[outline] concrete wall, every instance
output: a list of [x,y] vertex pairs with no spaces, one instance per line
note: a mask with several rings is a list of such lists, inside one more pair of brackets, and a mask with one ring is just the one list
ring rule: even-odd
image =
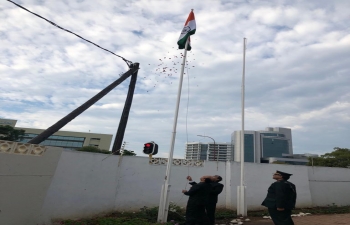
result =
[[314,206],[325,206],[334,204],[338,206],[350,205],[350,169],[344,168],[315,167],[308,167],[309,182],[312,201]]
[[[0,223],[9,225],[16,224],[50,224],[52,219],[73,219],[98,215],[116,210],[124,211],[128,210],[133,211],[138,210],[144,206],[150,207],[159,205],[161,187],[164,179],[166,166],[149,164],[148,158],[127,156],[122,157],[93,153],[79,152],[54,148],[49,148],[41,158],[18,156],[5,153],[1,155],[0,167],[1,191],[0,208]],[[272,174],[277,170],[283,171],[294,174],[290,180],[296,185],[298,194],[297,207],[320,206],[335,205],[350,205],[350,195],[344,194],[350,190],[350,169],[326,168],[272,164],[263,164],[245,163],[245,184],[247,188],[247,200],[248,210],[263,209],[260,205],[266,195],[267,190],[272,181]],[[210,161],[201,166],[192,167],[184,166],[173,166],[170,183],[171,185],[169,198],[177,205],[185,207],[188,197],[182,194],[180,190],[191,188],[185,179],[188,174],[198,181],[200,176],[218,174],[222,176],[225,187],[219,198],[218,206],[236,209],[237,201],[237,188],[240,184],[240,164],[236,162],[214,162]],[[15,222],[9,222],[8,218],[12,218]],[[26,221],[26,223],[21,223],[17,221]]]
[[[104,213],[115,210],[124,210],[135,211],[144,206],[150,207],[158,206],[160,193],[166,170],[166,165],[150,165],[147,157],[123,157],[119,162],[119,156],[113,156],[64,150],[62,155],[44,205],[44,213],[46,219],[79,218],[98,213]],[[235,209],[237,200],[237,188],[240,184],[240,164],[236,162],[216,162],[208,161],[201,167],[172,166],[170,200],[180,206],[186,206],[188,197],[181,193],[181,189],[189,189],[190,186],[185,178],[189,174],[198,182],[200,175],[219,174],[225,179],[221,182],[225,185],[223,193],[219,195],[218,206]],[[249,210],[262,209],[261,203],[266,195],[267,189],[273,181],[272,175],[277,169],[294,174],[290,181],[296,184],[298,191],[298,207],[312,206],[311,194],[308,179],[308,167],[287,165],[246,163],[245,172],[245,178],[247,189],[247,202]]]
[[[52,182],[43,207],[42,218],[45,223],[52,219],[78,218],[89,216],[99,213],[106,213],[115,210],[126,210],[133,211],[138,210],[144,206],[151,207],[159,205],[161,187],[163,183],[166,169],[166,165],[150,165],[147,157],[137,157],[125,156],[121,158],[115,155],[110,156],[101,154],[64,150],[56,170],[56,174]],[[170,201],[174,202],[178,205],[185,206],[187,202],[188,197],[182,194],[182,189],[189,189],[190,186],[185,178],[188,174],[192,175],[194,179],[198,181],[200,176],[204,174],[212,174],[217,171],[217,162],[211,162],[202,167],[194,167],[176,166],[172,167]],[[225,163],[219,163],[218,174],[225,174]],[[225,192],[220,197],[222,206],[225,206]]]
[[42,220],[47,223],[53,218],[77,218],[99,213],[106,213],[114,210],[116,190],[118,179],[117,174],[118,170],[116,157],[103,154],[92,153],[64,150],[56,170],[56,174],[47,193],[43,206],[42,213]]
[[[272,178],[272,174],[277,170],[284,171],[293,174],[289,180],[296,185],[297,189],[298,196],[297,203],[297,207],[303,207],[312,206],[311,196],[310,191],[308,179],[308,171],[306,166],[281,165],[279,164],[268,164],[246,163],[245,170],[245,186],[247,186],[247,204],[248,210],[252,210],[263,209],[261,204],[267,193],[267,188],[275,181]],[[235,187],[239,185],[240,181],[240,175],[233,175],[234,182],[232,184],[232,195],[234,199],[234,204],[236,204],[237,198],[237,192]],[[236,173],[240,170],[240,166],[239,162],[234,164],[234,169],[236,169]]]
[[[37,224],[39,219],[43,203],[47,195],[48,190],[63,149],[51,147],[49,151],[46,151],[37,155],[31,154],[35,150],[34,145],[26,144],[17,145],[15,142],[10,142],[0,141],[0,225],[24,225]],[[8,151],[4,151],[8,148]],[[39,154],[40,149],[38,149]]]

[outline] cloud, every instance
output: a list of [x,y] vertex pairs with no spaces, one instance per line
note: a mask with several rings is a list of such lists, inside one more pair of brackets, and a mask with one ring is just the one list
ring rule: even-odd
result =
[[[349,82],[350,41],[348,15],[349,1],[255,1],[131,1],[79,1],[59,2],[26,0],[18,3],[63,27],[127,59],[140,64],[134,98],[124,139],[128,143],[127,147],[141,156],[143,143],[152,140],[159,144],[159,156],[165,156],[169,153],[183,51],[177,49],[176,43],[190,9],[194,9],[197,22],[197,32],[192,38],[192,51],[188,52],[180,105],[174,154],[178,157],[184,157],[185,141],[210,141],[196,136],[202,134],[212,136],[218,142],[230,142],[231,132],[240,129],[241,107],[242,47],[243,37],[247,37],[246,68],[245,123],[248,130],[262,130],[268,126],[293,128],[294,153],[325,153],[337,146],[350,148],[349,129],[350,94],[348,86]],[[92,97],[115,80],[128,69],[125,62],[119,58],[78,38],[7,2],[2,8],[0,34],[0,71],[1,75],[0,96],[0,117],[19,119],[18,126],[26,127],[47,128]],[[115,134],[119,123],[129,84],[129,78],[62,129],[67,130]]]

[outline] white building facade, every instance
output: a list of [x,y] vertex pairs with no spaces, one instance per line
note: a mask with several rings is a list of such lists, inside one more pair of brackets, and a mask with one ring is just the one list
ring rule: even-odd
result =
[[216,143],[215,141],[215,146],[213,142],[208,143],[196,142],[192,142],[190,143],[186,143],[185,158],[186,159],[198,160],[217,161],[232,161],[233,159],[233,152],[232,145],[229,143]]

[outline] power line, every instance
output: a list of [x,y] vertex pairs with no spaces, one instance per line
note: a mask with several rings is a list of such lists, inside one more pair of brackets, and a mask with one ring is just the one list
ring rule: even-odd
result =
[[121,59],[125,61],[129,68],[132,63],[132,62],[119,55],[116,54],[111,51],[100,46],[88,40],[73,32],[64,28],[49,20],[33,12],[32,12],[24,7],[10,0],[6,0],[8,1],[19,7],[40,18],[46,21],[52,25],[56,27],[74,35],[94,45],[99,48],[104,50],[116,56],[121,58]]

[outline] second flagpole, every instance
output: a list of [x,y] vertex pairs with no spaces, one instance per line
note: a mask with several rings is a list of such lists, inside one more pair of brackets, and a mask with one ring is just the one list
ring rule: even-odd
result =
[[170,150],[168,158],[166,174],[165,177],[161,192],[159,208],[158,213],[158,217],[157,221],[160,223],[167,222],[168,211],[169,205],[169,201],[168,197],[170,190],[170,180],[171,168],[173,160],[173,154],[175,142],[177,124],[178,114],[181,96],[182,87],[184,71],[186,60],[188,43],[189,41],[189,36],[186,41],[185,47],[184,50],[184,55],[181,69],[179,85],[178,90],[177,101],[175,111],[173,127],[172,136],[170,147]]
[[241,164],[240,186],[237,187],[237,215],[240,215],[244,217],[247,216],[246,192],[246,186],[244,186],[244,163],[245,159],[244,154],[244,137],[245,133],[244,128],[244,123],[245,101],[245,61],[246,47],[246,43],[247,39],[245,37],[243,40],[243,61],[242,82],[242,89],[241,98],[242,110],[241,130],[240,141],[240,166]]

